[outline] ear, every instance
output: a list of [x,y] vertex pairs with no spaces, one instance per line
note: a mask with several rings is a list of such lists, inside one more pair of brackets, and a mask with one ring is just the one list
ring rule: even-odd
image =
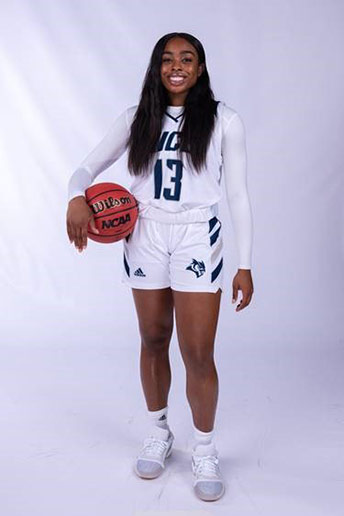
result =
[[198,70],[198,77],[202,74],[205,68],[204,63],[203,63],[199,65]]

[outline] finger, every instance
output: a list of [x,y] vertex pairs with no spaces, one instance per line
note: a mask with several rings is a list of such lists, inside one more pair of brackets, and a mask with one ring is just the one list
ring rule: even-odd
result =
[[87,227],[83,227],[82,230],[82,247],[85,248],[87,247]]
[[239,304],[236,306],[236,310],[237,312],[241,310],[243,308],[242,303],[244,301],[240,300]]
[[235,303],[237,299],[238,295],[238,287],[235,285],[233,285],[232,290],[232,303]]
[[239,311],[246,307],[249,304],[250,296],[249,294],[244,294],[243,297],[240,302],[238,306],[237,304],[236,310]]
[[67,231],[68,237],[70,241],[70,243],[73,243],[74,237],[73,230],[72,232],[72,227],[68,220],[67,221]]
[[96,233],[99,234],[99,230],[96,228],[95,221],[93,217],[94,216],[92,216],[89,222],[91,230]]
[[76,247],[79,251],[80,253],[82,250],[82,227],[78,227],[76,231],[75,245]]

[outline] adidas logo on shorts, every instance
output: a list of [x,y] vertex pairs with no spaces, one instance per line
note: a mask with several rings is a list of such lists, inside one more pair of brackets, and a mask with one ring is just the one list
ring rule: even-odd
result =
[[134,275],[138,276],[142,276],[142,277],[146,276],[140,267],[134,272]]

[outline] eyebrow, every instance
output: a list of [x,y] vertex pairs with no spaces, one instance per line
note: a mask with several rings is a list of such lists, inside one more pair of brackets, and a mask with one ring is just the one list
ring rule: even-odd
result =
[[[195,55],[194,52],[185,50],[183,51],[181,51],[180,54],[190,53],[194,55]],[[163,54],[173,54],[173,52],[169,51],[164,51]]]

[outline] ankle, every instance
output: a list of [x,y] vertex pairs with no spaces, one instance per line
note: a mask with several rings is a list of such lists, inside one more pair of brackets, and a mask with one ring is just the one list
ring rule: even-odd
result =
[[147,410],[147,413],[150,421],[154,426],[158,426],[162,428],[167,428],[169,429],[167,418],[168,414],[168,405],[166,405],[166,406],[158,410]]
[[193,424],[193,447],[196,448],[199,444],[203,444],[205,445],[209,444],[213,441],[214,437],[215,430],[214,427],[211,431],[205,432],[196,427],[194,423]]

